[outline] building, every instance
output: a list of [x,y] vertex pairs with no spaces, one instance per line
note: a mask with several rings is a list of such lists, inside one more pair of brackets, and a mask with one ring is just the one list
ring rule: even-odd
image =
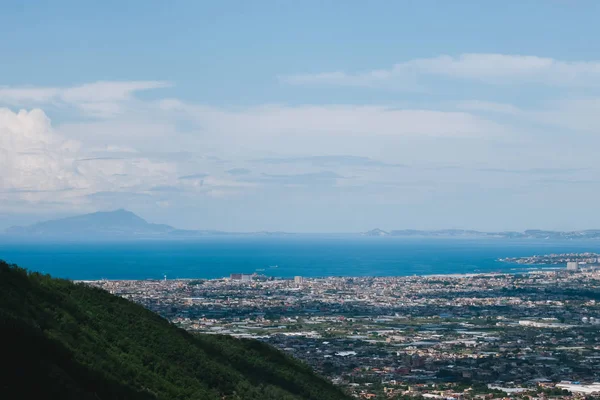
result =
[[294,278],[294,282],[297,284],[299,284],[303,283],[304,280],[302,276],[295,276]]
[[234,273],[230,274],[230,280],[245,281],[251,281],[253,277],[253,275],[251,274]]
[[579,269],[579,265],[578,262],[567,262],[567,270],[572,271],[577,271]]
[[596,394],[600,393],[600,383],[596,382],[587,385],[575,383],[560,383],[555,386],[559,388],[565,389],[573,393],[590,394]]

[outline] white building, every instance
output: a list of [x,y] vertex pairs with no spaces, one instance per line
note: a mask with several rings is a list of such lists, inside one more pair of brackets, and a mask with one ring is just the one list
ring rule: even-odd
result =
[[573,393],[580,393],[585,394],[600,393],[600,383],[596,382],[592,384],[587,385],[568,383],[560,383],[555,386],[560,388],[565,389]]

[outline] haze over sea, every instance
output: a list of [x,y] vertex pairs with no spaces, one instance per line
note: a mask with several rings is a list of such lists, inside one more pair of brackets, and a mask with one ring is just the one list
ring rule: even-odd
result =
[[[297,235],[284,237],[208,237],[192,241],[147,241],[111,243],[0,243],[0,258],[33,270],[75,280],[122,279],[162,279],[166,274],[168,278],[223,278],[232,273],[257,273],[277,277],[291,277],[297,275],[308,277],[343,276],[397,276],[524,271],[532,267],[497,262],[498,258],[562,252],[600,252],[600,241],[562,241],[483,239],[433,239]],[[538,268],[556,268],[551,266],[542,266]]]

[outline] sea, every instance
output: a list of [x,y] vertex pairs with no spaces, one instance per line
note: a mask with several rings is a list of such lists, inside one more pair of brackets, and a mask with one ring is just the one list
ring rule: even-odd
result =
[[205,237],[191,241],[142,241],[86,243],[82,242],[60,243],[0,243],[0,260],[17,264],[27,269],[74,280],[91,280],[108,279],[115,280],[219,278],[227,277],[232,273],[260,274],[272,277],[289,278],[294,276],[313,277],[348,276],[399,276],[504,272],[519,273],[536,269],[556,269],[558,266],[526,266],[501,262],[499,258],[570,252],[600,252],[600,241],[586,240],[559,241],[522,239],[408,238],[390,237],[370,237],[335,235],[292,235],[277,237],[241,236]]

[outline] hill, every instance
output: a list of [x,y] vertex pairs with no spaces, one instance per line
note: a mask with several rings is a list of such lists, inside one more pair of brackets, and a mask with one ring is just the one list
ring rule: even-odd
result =
[[168,225],[150,223],[132,212],[122,209],[113,211],[92,213],[59,219],[40,222],[29,226],[14,226],[6,229],[3,237],[0,231],[0,238],[9,239],[42,240],[46,239],[55,240],[75,240],[79,241],[100,240],[138,239],[184,239],[195,238],[210,235],[243,235],[276,236],[289,235],[284,232],[266,232],[234,233],[211,230],[188,230],[178,229]]
[[3,398],[70,399],[233,399],[298,400],[303,399],[334,400],[347,398],[341,391],[322,378],[315,375],[309,367],[261,342],[214,335],[192,335],[143,307],[99,289],[27,271],[0,261],[0,330],[4,338],[0,374],[0,390]]
[[362,234],[364,236],[388,236],[389,234],[390,233],[377,228],[372,230],[371,230]]
[[109,212],[99,212],[60,219],[40,222],[30,226],[22,227],[18,226],[7,229],[6,233],[9,235],[35,237],[61,237],[104,236],[108,237],[123,236],[149,236],[162,235],[174,232],[176,229],[167,225],[155,224],[149,223],[135,214],[129,211],[121,209]]

